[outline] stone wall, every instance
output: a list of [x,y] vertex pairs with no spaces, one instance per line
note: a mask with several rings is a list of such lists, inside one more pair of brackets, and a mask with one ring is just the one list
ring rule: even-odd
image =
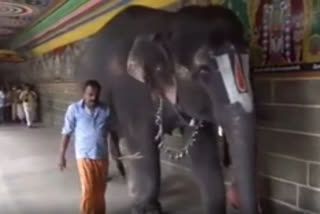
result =
[[258,122],[257,134],[260,154],[259,153],[260,165],[259,170],[261,185],[261,190],[263,198],[267,199],[267,206],[272,206],[273,214],[282,213],[299,214],[320,213],[320,104],[320,99],[319,95],[320,85],[320,78],[298,78],[283,77],[279,78],[275,77],[264,77],[255,79]]
[[28,83],[34,85],[36,90],[40,96],[40,103],[41,121],[48,125],[61,126],[63,121],[63,115],[68,105],[72,102],[80,98],[80,92],[79,85],[75,81],[77,73],[76,66],[79,61],[80,54],[88,40],[88,39],[59,49],[48,54],[36,57],[30,57],[27,62],[16,64],[0,64],[0,80],[1,80],[7,83]]
[[81,95],[79,86],[75,83],[46,83],[42,84],[37,85],[40,96],[40,106],[42,114],[42,121],[47,125],[57,127],[61,127],[63,123],[64,114],[69,104],[73,102],[78,100]]

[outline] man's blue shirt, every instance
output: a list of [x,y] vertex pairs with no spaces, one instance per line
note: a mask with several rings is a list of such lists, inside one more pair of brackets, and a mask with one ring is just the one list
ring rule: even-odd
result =
[[106,136],[107,136],[108,126],[110,115],[110,111],[108,107],[101,103],[96,106],[92,112],[87,108],[83,100],[82,100],[70,105],[65,115],[64,126],[62,130],[62,135],[74,135],[75,141],[75,150],[77,159],[83,158],[92,159],[108,159],[108,148]]

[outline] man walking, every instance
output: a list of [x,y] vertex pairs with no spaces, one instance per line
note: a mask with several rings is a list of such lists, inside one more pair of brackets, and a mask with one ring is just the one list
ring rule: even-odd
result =
[[108,127],[110,115],[110,109],[99,101],[99,97],[101,88],[98,82],[94,80],[90,80],[85,83],[83,90],[83,99],[69,106],[65,116],[64,126],[62,130],[62,137],[59,166],[62,171],[66,166],[66,151],[70,141],[71,135],[74,134],[75,140],[75,148],[78,168],[82,190],[81,213],[84,214],[105,214],[106,207],[105,204],[105,198],[106,182],[108,174],[108,148],[107,141]]
[[18,107],[19,97],[18,91],[16,86],[12,86],[10,93],[11,103],[11,119],[13,122],[17,122],[17,115],[18,115],[17,111]]
[[4,115],[5,99],[5,94],[4,90],[2,86],[0,86],[0,123],[1,125],[4,121]]
[[20,95],[20,100],[22,100],[23,109],[24,111],[27,124],[28,127],[31,128],[33,124],[35,117],[35,111],[36,105],[37,95],[31,88],[29,84],[25,85],[25,89]]

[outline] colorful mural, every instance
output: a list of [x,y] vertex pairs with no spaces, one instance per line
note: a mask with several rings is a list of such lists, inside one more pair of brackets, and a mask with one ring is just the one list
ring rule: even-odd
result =
[[0,41],[7,41],[11,39],[15,34],[33,23],[35,23],[38,18],[44,14],[51,8],[58,4],[62,0],[0,0],[0,16],[1,20],[0,25]]
[[305,22],[305,25],[308,27],[306,31],[305,38],[305,44],[304,51],[305,61],[310,62],[320,61],[320,0],[309,0],[311,1],[306,1],[306,11],[307,15],[306,20],[310,20],[312,22]]
[[98,31],[104,26],[116,15],[122,10],[127,7],[131,5],[146,5],[153,8],[164,8],[171,7],[174,5],[180,4],[180,0],[163,0],[159,1],[155,0],[117,0],[113,1],[107,1],[102,7],[92,11],[84,16],[77,17],[75,21],[62,24],[57,31],[51,33],[46,35],[40,39],[41,43],[31,44],[34,46],[27,48],[32,50],[33,55],[40,55],[51,51],[57,48],[80,40],[88,37],[92,35]]
[[25,60],[24,58],[17,53],[13,51],[9,50],[1,50],[0,48],[0,63],[17,63],[24,62]]
[[305,5],[303,0],[260,0],[253,18],[254,19],[252,29],[252,44],[258,52],[251,54],[261,57],[253,61],[253,64],[257,66],[280,65],[303,62],[303,34],[306,30],[304,25],[305,11]]
[[251,52],[251,62],[252,66],[256,72],[284,71],[308,71],[319,70],[320,66],[317,64],[320,60],[320,0],[247,0],[211,0],[211,3],[223,5],[231,9],[238,15],[245,27],[250,44]]
[[63,81],[72,80],[75,78],[75,65],[77,65],[77,61],[82,51],[84,51],[85,46],[89,40],[84,40],[67,46],[61,47],[47,54],[42,55],[37,57],[31,57],[28,63],[28,67],[32,69],[29,73],[33,73],[32,77],[37,77],[32,81],[41,81],[54,80],[58,81],[65,80]]

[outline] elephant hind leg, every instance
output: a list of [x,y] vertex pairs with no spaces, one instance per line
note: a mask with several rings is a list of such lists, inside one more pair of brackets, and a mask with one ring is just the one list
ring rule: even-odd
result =
[[[225,188],[223,175],[221,167],[217,142],[217,135],[213,132],[211,127],[206,127],[199,132],[196,143],[195,143],[190,152],[190,155],[192,163],[192,170],[194,174],[202,196],[203,206],[205,210],[205,214],[210,214],[214,213],[219,214],[226,214],[226,207]],[[185,139],[189,138],[191,130],[187,130],[185,134]]]

